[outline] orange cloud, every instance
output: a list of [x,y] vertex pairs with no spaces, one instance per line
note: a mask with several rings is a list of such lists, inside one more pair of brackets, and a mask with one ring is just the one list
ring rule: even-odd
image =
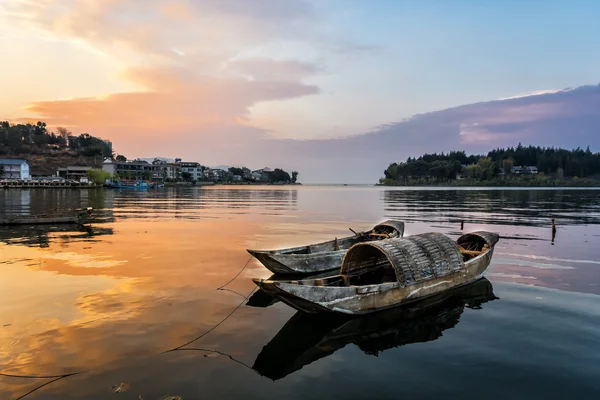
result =
[[198,76],[184,70],[130,69],[124,74],[127,78],[148,88],[146,92],[112,94],[102,98],[81,98],[69,100],[42,102],[34,102],[27,109],[51,125],[67,124],[70,126],[108,128],[126,127],[140,129],[171,129],[179,127],[196,127],[217,124],[237,124],[237,119],[248,115],[250,107],[258,102],[293,98],[318,93],[318,87],[295,81],[251,80],[240,78],[217,78],[205,76]]

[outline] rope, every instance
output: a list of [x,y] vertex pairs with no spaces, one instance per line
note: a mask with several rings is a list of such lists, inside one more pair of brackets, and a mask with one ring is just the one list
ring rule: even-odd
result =
[[180,351],[194,351],[207,352],[216,353],[220,355],[228,357],[228,358],[237,363],[253,371],[258,374],[259,373],[250,366],[242,361],[239,360],[230,355],[230,354],[219,351],[214,349],[200,348],[186,348],[184,349],[180,349]]
[[214,330],[223,323],[237,311],[244,303],[254,292],[258,287],[255,287],[231,312],[222,320],[210,329],[204,333],[188,342],[175,348],[162,352],[165,353],[175,351],[180,349],[202,338],[207,335]]
[[[243,271],[247,267],[253,257],[251,255],[250,257],[242,269],[228,282],[216,289],[217,290],[225,290],[230,291],[244,297],[244,298],[227,316],[214,326],[199,336],[184,344],[170,350],[164,351],[163,354],[166,353],[181,350],[191,350],[213,352],[229,357],[233,361],[251,369],[251,367],[240,361],[235,359],[230,355],[216,350],[210,349],[191,348],[185,349],[182,348],[204,337],[217,328],[235,313],[254,292],[258,287],[253,288],[249,294],[245,296],[242,294],[229,289],[223,289],[229,284],[235,280]],[[40,375],[17,375],[0,373],[0,376],[12,378],[35,379],[51,379],[51,380],[37,387],[16,399],[19,400],[48,385],[59,380],[78,374],[84,373],[87,371],[82,371],[73,373],[60,375],[50,375],[46,376]]]
[[221,290],[226,286],[228,285],[236,279],[248,265],[251,260],[253,256],[251,255],[250,257],[242,269],[229,281],[223,285],[217,288],[216,290]]
[[20,400],[26,397],[36,391],[52,383],[65,378],[70,375],[65,375],[67,376],[61,376],[51,380],[33,389],[17,398],[14,400]]
[[0,376],[11,378],[35,379],[47,379],[58,378],[62,378],[78,374],[85,372],[86,371],[82,371],[78,372],[60,375],[43,376],[23,375],[16,375],[10,374],[0,373]]

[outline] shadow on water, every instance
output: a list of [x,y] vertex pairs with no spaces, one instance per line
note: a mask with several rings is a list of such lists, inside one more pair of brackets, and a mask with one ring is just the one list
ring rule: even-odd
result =
[[360,317],[351,317],[332,315],[316,315],[297,312],[262,350],[256,359],[253,368],[260,374],[273,380],[281,379],[311,363],[332,354],[349,344],[354,344],[366,354],[375,356],[388,349],[414,343],[433,341],[441,337],[443,331],[456,326],[465,307],[473,309],[481,309],[481,304],[498,299],[494,294],[491,282],[484,277],[473,283],[412,304]]

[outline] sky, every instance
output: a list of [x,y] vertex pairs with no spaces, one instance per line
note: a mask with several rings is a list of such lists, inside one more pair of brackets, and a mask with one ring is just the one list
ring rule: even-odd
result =
[[65,126],[77,134],[85,132],[111,140],[116,151],[130,158],[177,157],[210,165],[246,165],[252,169],[268,166],[300,171],[299,180],[308,183],[375,183],[389,163],[427,152],[457,150],[478,152],[519,143],[600,148],[597,132],[600,72],[600,3],[595,1],[425,0],[0,0],[0,116],[0,121],[44,121],[51,127]]

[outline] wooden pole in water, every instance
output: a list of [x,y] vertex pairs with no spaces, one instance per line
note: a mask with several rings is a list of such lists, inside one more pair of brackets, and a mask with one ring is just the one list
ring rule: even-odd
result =
[[460,229],[463,230],[464,226],[464,220],[461,220],[461,225]]
[[552,245],[554,245],[555,238],[556,232],[555,220],[556,219],[552,218]]

